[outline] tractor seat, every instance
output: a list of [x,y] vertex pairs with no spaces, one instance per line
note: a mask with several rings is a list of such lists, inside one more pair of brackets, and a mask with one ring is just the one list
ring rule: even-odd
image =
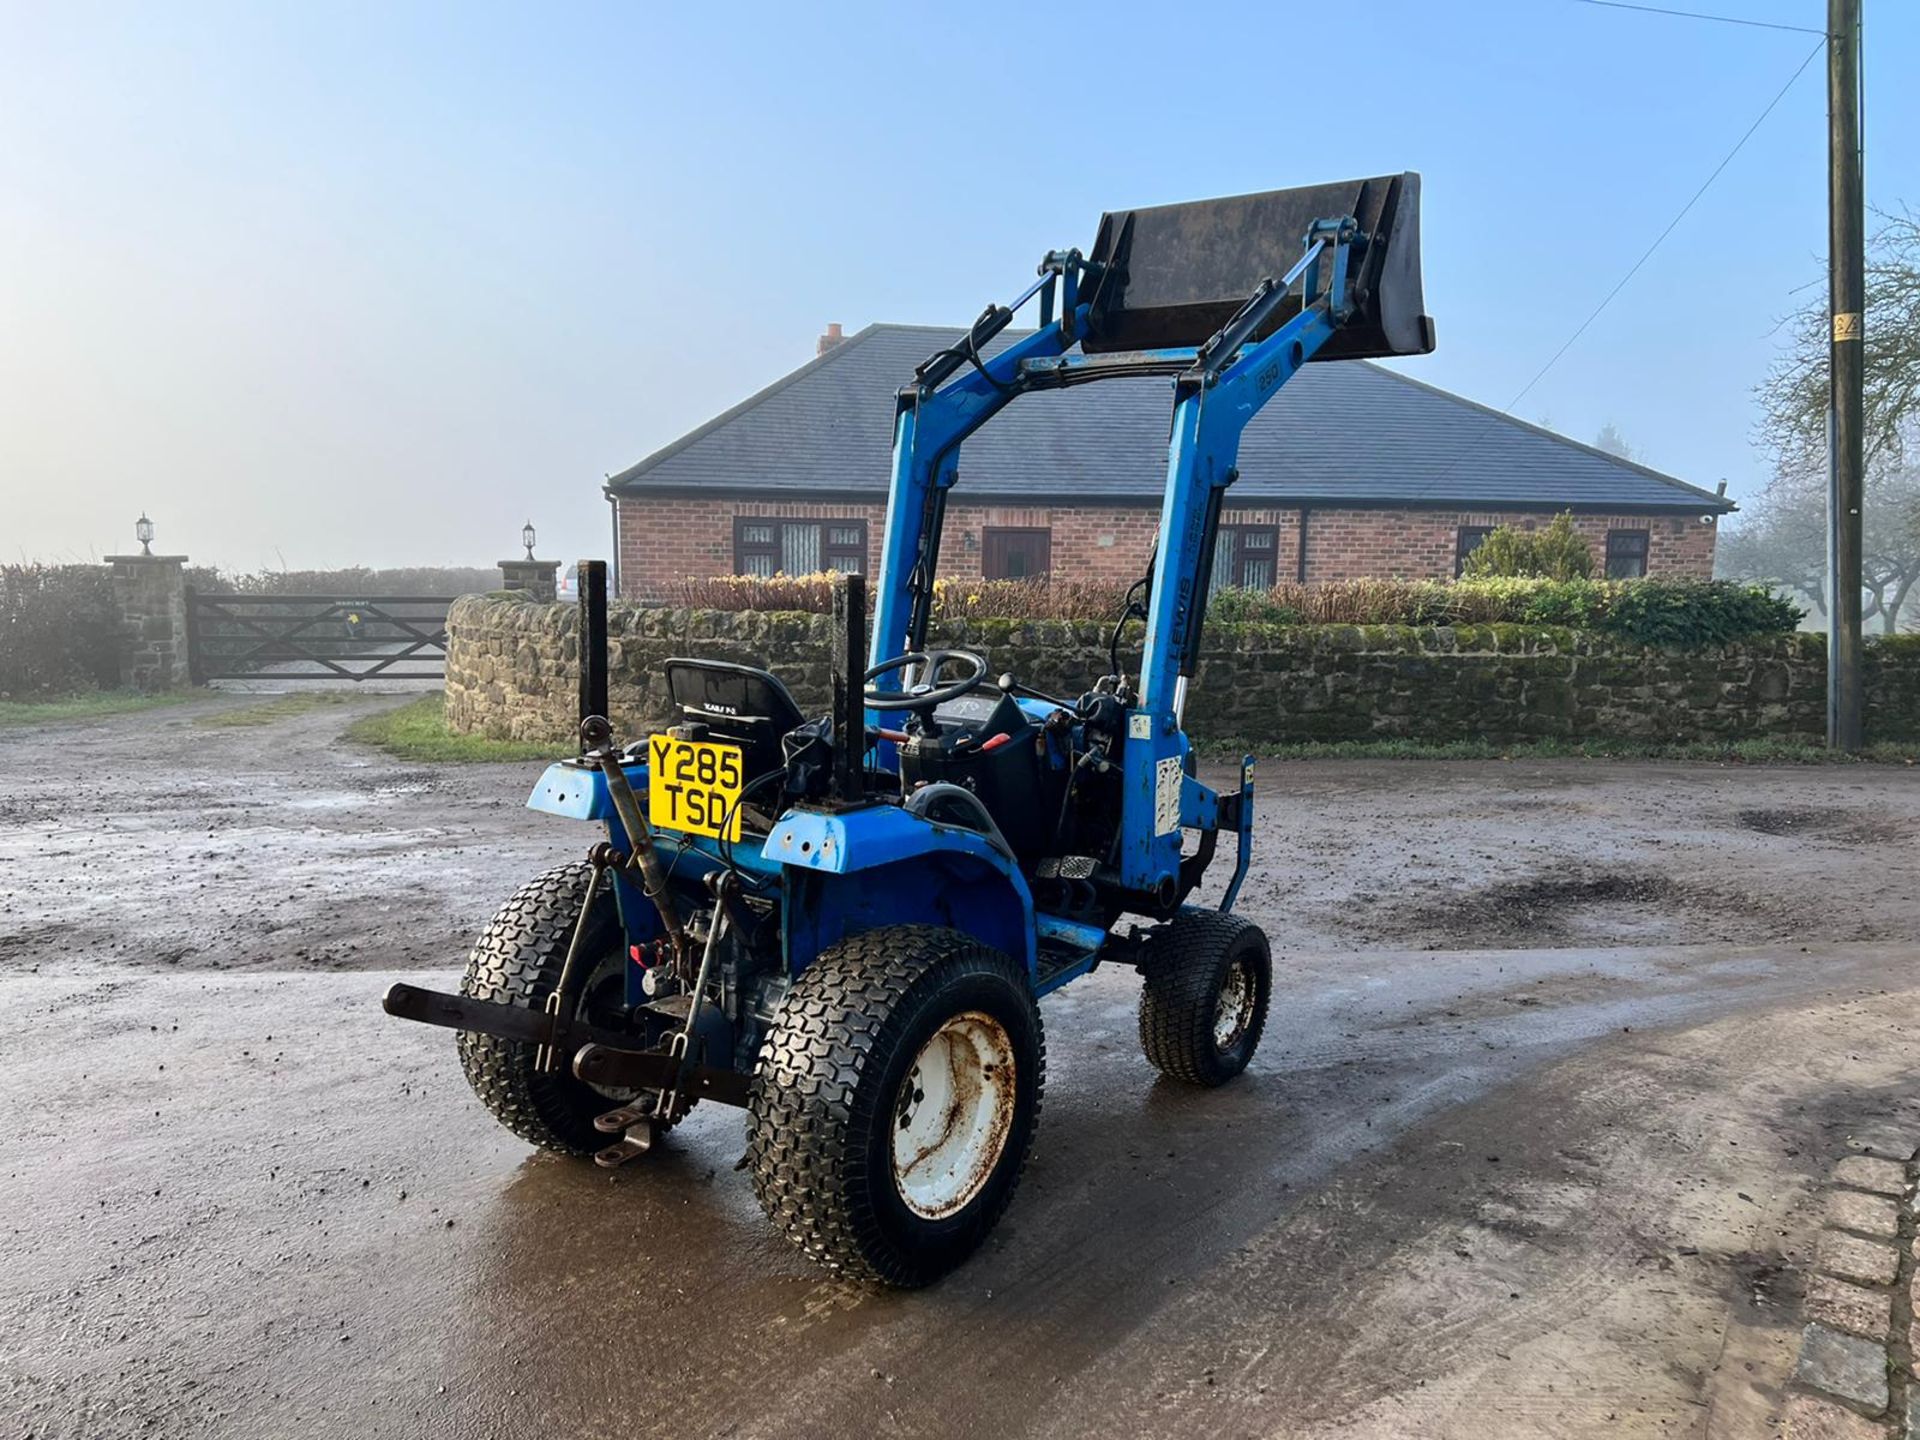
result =
[[668,659],[664,665],[670,701],[685,721],[706,726],[714,738],[741,746],[746,777],[754,777],[783,768],[782,737],[803,723],[803,716],[784,683],[767,671],[740,664],[693,658]]

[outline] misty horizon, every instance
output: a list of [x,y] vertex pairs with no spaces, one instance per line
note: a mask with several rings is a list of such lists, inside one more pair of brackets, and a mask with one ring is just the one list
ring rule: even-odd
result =
[[[611,541],[600,483],[806,362],[828,323],[963,324],[1021,289],[1045,249],[1088,244],[1102,209],[1413,169],[1423,173],[1425,286],[1440,349],[1395,369],[1503,409],[1626,272],[1804,59],[1807,37],[1574,5],[1501,1],[1470,8],[1377,4],[1363,95],[1302,80],[1297,104],[1278,108],[1209,46],[1175,54],[1155,38],[1155,10],[1120,8],[1077,57],[1080,89],[1015,58],[1013,16],[763,10],[519,15],[427,6],[312,13],[209,4],[174,13],[115,7],[7,8],[0,29],[0,557],[63,561],[125,552],[143,510],[159,529],[155,548],[232,570],[490,564],[520,554],[519,527],[532,519],[544,558],[606,556]],[[1814,62],[1624,292],[1513,410],[1589,445],[1609,427],[1650,467],[1741,500],[1767,480],[1752,392],[1783,345],[1776,323],[1823,281],[1825,166],[1823,67]],[[1875,12],[1866,45],[1868,204],[1920,199],[1913,157],[1884,141],[1920,132],[1920,101],[1898,83],[1899,58],[1920,48],[1920,12]],[[1281,45],[1299,21],[1252,5],[1215,12],[1215,33]],[[1803,0],[1752,0],[1743,15],[1804,22]],[[1179,117],[1202,105],[1213,121],[1200,137]]]

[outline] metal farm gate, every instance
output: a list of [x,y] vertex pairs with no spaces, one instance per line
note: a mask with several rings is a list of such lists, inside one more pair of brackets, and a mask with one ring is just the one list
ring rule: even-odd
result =
[[190,588],[187,593],[187,627],[192,678],[197,685],[216,679],[266,679],[295,681],[444,680],[447,613],[453,597],[344,597],[199,592]]

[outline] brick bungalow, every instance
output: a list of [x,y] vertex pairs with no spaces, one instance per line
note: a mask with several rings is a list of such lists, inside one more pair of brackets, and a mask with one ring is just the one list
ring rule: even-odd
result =
[[[1308,366],[1247,428],[1216,554],[1215,583],[1261,588],[1289,578],[1313,583],[1359,577],[1449,577],[1491,528],[1504,522],[1533,527],[1569,510],[1610,576],[1711,577],[1718,518],[1734,507],[1722,496],[1565,438],[1366,361]],[[641,597],[683,577],[874,568],[882,535],[895,393],[920,361],[962,334],[945,328],[875,324],[843,339],[832,326],[813,361],[606,482],[617,538],[616,581],[620,594]],[[1166,380],[1128,380],[1022,397],[966,443],[945,523],[939,571],[951,577],[1015,577],[1055,571],[1078,578],[1133,580],[1144,566],[1157,524],[1172,398]]]

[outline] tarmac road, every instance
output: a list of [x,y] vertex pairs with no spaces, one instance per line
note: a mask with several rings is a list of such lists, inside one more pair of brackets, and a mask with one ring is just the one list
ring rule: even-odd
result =
[[[1051,1071],[1039,1150],[1011,1212],[982,1255],[933,1291],[872,1293],[824,1277],[766,1228],[742,1174],[739,1113],[703,1106],[658,1152],[615,1176],[529,1152],[467,1097],[449,1034],[387,1020],[377,1003],[390,978],[452,982],[421,942],[533,867],[555,823],[489,804],[502,772],[412,772],[333,742],[344,715],[330,709],[259,730],[195,731],[191,714],[79,737],[103,789],[182,794],[104,822],[126,867],[89,870],[84,845],[33,808],[43,764],[77,737],[0,736],[0,866],[0,1115],[0,1438],[128,1436],[1561,1435],[1769,1434],[1797,1333],[1794,1302],[1819,1218],[1815,1184],[1849,1147],[1910,1153],[1920,1139],[1912,1061],[1920,994],[1909,940],[1832,938],[1905,925],[1907,897],[1802,924],[1795,938],[1630,946],[1451,949],[1287,947],[1267,1041],[1244,1080],[1207,1095],[1155,1080],[1137,1051],[1132,975],[1101,972],[1045,1003]],[[1607,788],[1673,787],[1664,835],[1728,806],[1724,786],[1832,834],[1843,802],[1874,824],[1881,875],[1911,873],[1916,776],[1882,770],[1850,801],[1827,772],[1617,767],[1605,779],[1474,772],[1472,783],[1605,813]],[[1302,772],[1299,793],[1411,826],[1469,782],[1464,767],[1403,766],[1385,781],[1328,767]],[[1803,845],[1792,885],[1843,887],[1861,855]],[[225,880],[202,891],[167,857],[211,826]],[[323,932],[325,959],[248,930],[236,903],[251,896],[288,937]],[[1295,919],[1283,876],[1252,894],[1254,915],[1280,936]],[[158,963],[134,941],[148,923],[190,950]],[[431,822],[380,791],[400,783],[429,786]],[[339,792],[362,800],[288,810],[284,802]],[[384,870],[404,903],[369,909]],[[1667,898],[1644,906],[1677,927],[1690,913]],[[440,848],[454,881],[435,891],[428,859]],[[1732,886],[1700,865],[1688,885]]]

